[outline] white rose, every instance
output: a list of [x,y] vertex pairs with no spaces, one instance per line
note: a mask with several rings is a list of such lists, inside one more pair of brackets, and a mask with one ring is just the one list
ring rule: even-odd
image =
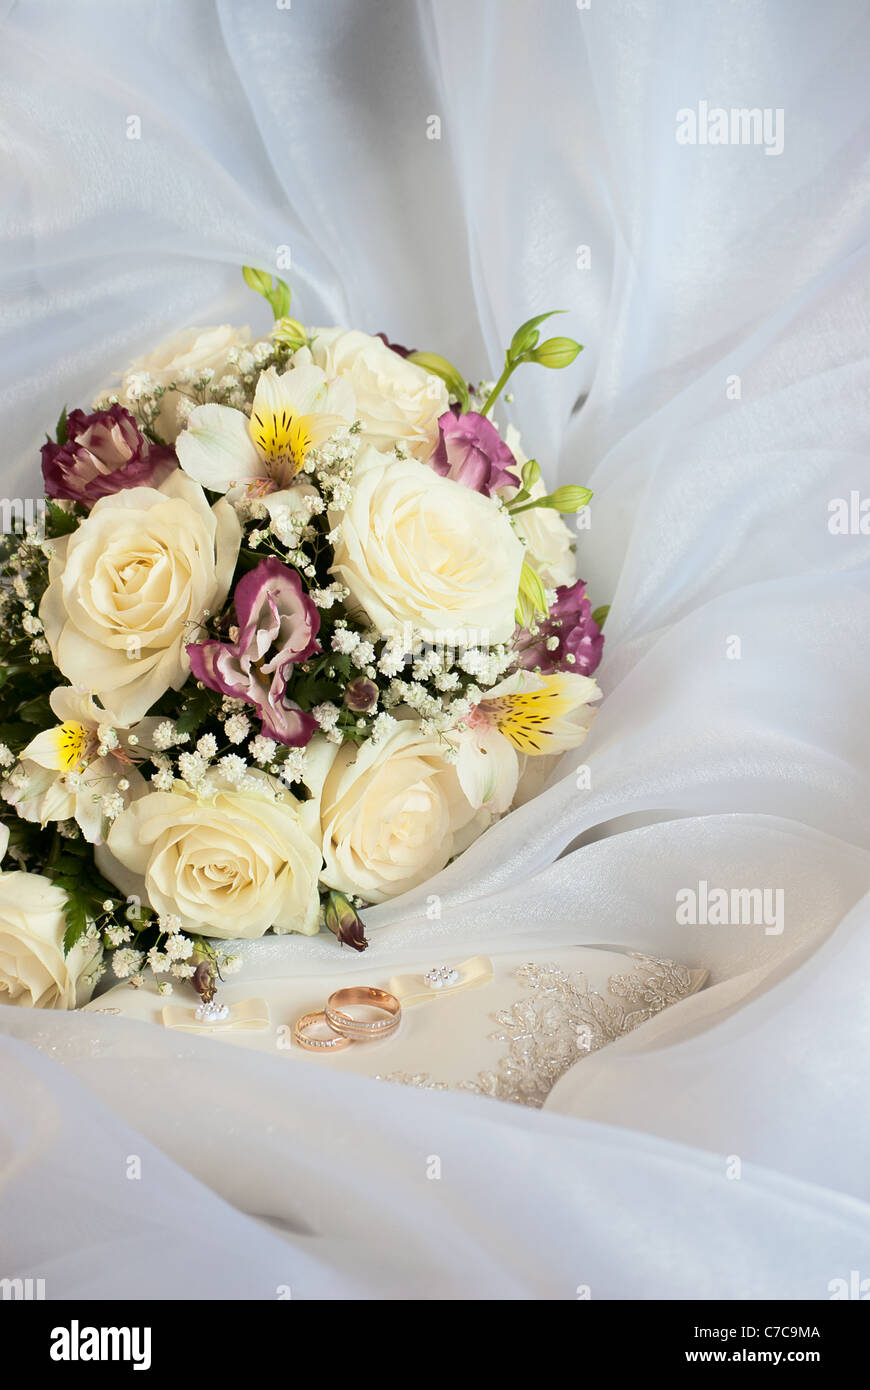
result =
[[233,508],[223,498],[211,509],[200,486],[176,470],[159,489],[134,488],[100,499],[75,532],[52,543],[56,552],[49,565],[49,584],[39,610],[55,664],[70,682],[94,693],[119,722],[128,725],[139,719],[168,688],[181,689],[191,670],[186,650],[205,609],[219,609],[227,596],[240,546],[240,526]]
[[335,518],[341,524],[341,538],[335,550],[333,572],[350,589],[351,595],[382,633],[410,624],[414,629],[441,635],[455,634],[453,641],[461,643],[461,633],[479,633],[476,641],[491,644],[509,640],[514,630],[516,604],[524,550],[506,515],[493,500],[438,474],[414,460],[398,461],[369,447],[362,450],[353,479],[353,495],[346,511]]
[[0,1003],[42,1008],[71,1009],[85,1004],[92,994],[101,952],[99,943],[89,938],[80,940],[65,958],[63,953],[65,893],[45,876],[19,871],[0,874]]
[[[205,371],[213,371],[215,384],[231,369],[230,354],[233,349],[243,348],[251,342],[250,329],[223,325],[214,327],[194,327],[181,330],[145,357],[138,359],[126,370],[122,384],[117,393],[120,403],[136,414],[136,391],[130,389],[138,376],[147,375],[154,384],[169,388],[172,383],[199,379]],[[176,392],[167,389],[154,422],[154,430],[167,442],[172,443],[186,421],[178,416],[179,397]]]
[[309,746],[305,779],[319,801],[324,868],[320,877],[328,886],[378,904],[424,882],[471,843],[490,822],[490,815],[475,813],[462,792],[454,766],[443,759],[443,744],[437,736],[423,733],[417,720],[402,720],[390,736],[378,744],[369,739],[356,750],[348,743],[337,746],[317,737]]
[[388,450],[401,442],[412,456],[424,461],[430,456],[438,439],[437,419],[449,409],[447,389],[442,381],[387,347],[382,340],[359,331],[335,327],[310,330],[314,339],[310,349],[311,358],[330,377],[347,377],[354,388],[358,417],[363,427],[365,440],[380,449]]
[[96,849],[99,870],[125,894],[141,897],[159,914],[178,914],[185,929],[218,938],[259,938],[268,930],[314,934],[318,931],[320,851],[315,841],[317,810],[288,796],[279,802],[265,773],[250,772],[243,789],[232,788],[218,772],[210,773],[197,794],[178,781],[172,792],[150,793],[133,803],[113,824],[104,847]]
[[[515,519],[516,527],[527,543],[527,559],[537,572],[546,588],[553,589],[573,583],[576,577],[574,554],[571,548],[576,539],[558,512],[551,508],[535,508],[518,514]],[[507,426],[505,440],[521,468],[527,460],[520,446],[520,435],[514,426]],[[540,478],[531,490],[531,498],[539,498],[549,491]]]

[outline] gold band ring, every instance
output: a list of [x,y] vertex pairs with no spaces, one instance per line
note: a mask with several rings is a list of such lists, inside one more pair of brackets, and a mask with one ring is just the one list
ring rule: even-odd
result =
[[[401,1005],[395,995],[376,987],[351,987],[338,990],[329,997],[325,1009],[326,1020],[333,1030],[349,1040],[360,1041],[371,1041],[390,1035],[398,1028],[401,1017]],[[372,1019],[358,1018],[346,1011],[354,1005],[377,1010],[382,1016]]]
[[[343,1036],[332,1029],[323,1009],[305,1014],[297,1020],[294,1029],[294,1039],[299,1046],[307,1050],[318,1051],[327,1050],[341,1050],[350,1045],[352,1041],[351,1037]],[[313,1036],[306,1030],[318,1024],[325,1025],[330,1028],[332,1036],[324,1038]]]

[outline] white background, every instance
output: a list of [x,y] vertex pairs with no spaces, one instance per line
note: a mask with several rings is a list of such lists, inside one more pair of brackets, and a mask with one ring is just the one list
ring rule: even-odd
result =
[[[38,496],[38,445],[64,405],[84,404],[129,357],[185,323],[246,322],[263,332],[270,312],[242,286],[239,264],[274,265],[277,247],[291,247],[294,312],[308,322],[340,321],[448,355],[470,375],[496,374],[502,349],[521,319],[550,308],[568,309],[558,326],[587,345],[574,369],[518,373],[512,417],[549,478],[591,485],[593,528],[580,537],[579,566],[596,603],[610,602],[601,713],[583,753],[593,786],[579,790],[571,755],[542,795],[493,829],[430,888],[443,894],[443,922],[427,922],[419,893],[372,916],[384,969],[431,944],[438,957],[507,942],[530,951],[568,940],[646,950],[712,969],[712,987],[685,1006],[666,1046],[637,1035],[575,1066],[540,1115],[469,1097],[415,1092],[244,1053],[120,1020],[0,1012],[4,1273],[47,1278],[50,1295],[269,1297],[286,1284],[295,1296],[490,1297],[705,1297],[829,1297],[830,1280],[870,1274],[868,1205],[870,762],[867,707],[868,536],[830,534],[829,501],[868,495],[866,78],[870,13],[858,0],[635,1],[553,0],[295,0],[287,11],[266,0],[2,5],[2,484],[11,496]],[[785,930],[677,926],[675,892],[698,883],[785,890]],[[783,108],[785,149],[678,145],[675,112],[698,105]],[[301,970],[333,969],[332,942],[279,941],[258,949]],[[127,1155],[143,1157],[142,1181],[125,1179]],[[426,1180],[429,1155],[441,1156],[442,1180]],[[426,139],[429,116],[441,116],[441,140]],[[740,1156],[743,1177],[727,1179],[728,1156]]]

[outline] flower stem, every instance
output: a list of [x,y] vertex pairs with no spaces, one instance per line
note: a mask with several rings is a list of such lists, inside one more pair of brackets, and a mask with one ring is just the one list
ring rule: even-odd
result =
[[502,390],[503,390],[513,371],[518,364],[519,359],[513,360],[508,359],[502,373],[488,397],[480,412],[482,416],[487,416]]
[[514,516],[531,509],[538,508],[546,504],[545,500],[542,498],[527,502],[523,505],[517,506],[509,506],[508,510],[511,516]]

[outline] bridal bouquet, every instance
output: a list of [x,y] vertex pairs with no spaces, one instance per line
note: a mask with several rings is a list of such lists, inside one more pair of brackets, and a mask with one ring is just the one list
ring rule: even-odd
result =
[[500,433],[491,410],[513,371],[523,362],[565,368],[581,349],[569,338],[540,339],[541,314],[517,330],[498,382],[471,386],[446,359],[344,328],[308,329],[290,317],[285,283],[248,267],[244,277],[273,307],[275,327],[258,342],[243,328],[189,329],[134,366],[92,409],[65,411],[41,452],[46,497],[0,540],[0,857],[0,999],[46,1007],[72,1007],[87,1000],[109,959],[115,976],[138,982],[149,967],[167,994],[174,980],[190,980],[205,1001],[239,962],[220,941],[326,928],[357,950],[366,946],[361,910],[421,885],[513,805],[528,760],[574,748],[584,739],[600,691],[591,676],[601,658],[604,609],[594,613],[573,567],[574,544],[563,514],[582,513],[592,494],[572,485],[549,493],[512,427]]

